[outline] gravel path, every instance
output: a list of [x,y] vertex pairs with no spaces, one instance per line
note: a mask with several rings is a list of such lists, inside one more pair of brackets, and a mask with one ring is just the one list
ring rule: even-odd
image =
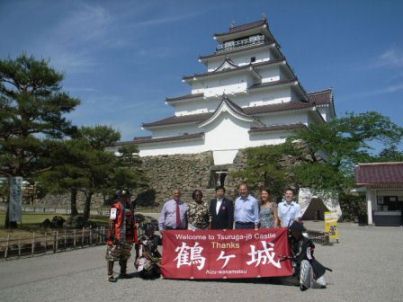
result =
[[[299,291],[298,287],[276,284],[267,280],[253,281],[179,281],[159,279],[152,281],[146,281],[136,277],[112,283],[107,282],[104,257],[105,247],[99,247],[25,259],[0,262],[0,302],[32,301],[120,301],[157,301],[161,302],[180,301],[229,301],[233,302],[256,301],[307,301],[311,302],[318,301],[324,302],[335,301],[403,301],[403,227],[360,227],[354,224],[343,223],[339,227],[341,238],[340,243],[332,246],[317,246],[316,255],[319,261],[333,269],[333,273],[328,272],[326,276],[329,284],[327,289]],[[323,223],[307,223],[308,228],[320,229]],[[129,273],[134,271],[132,264],[129,265]]]

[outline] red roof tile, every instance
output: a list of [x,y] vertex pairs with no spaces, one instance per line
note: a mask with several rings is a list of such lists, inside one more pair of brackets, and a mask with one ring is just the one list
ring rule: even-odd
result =
[[230,27],[228,32],[214,34],[214,36],[219,36],[226,35],[232,33],[240,32],[245,31],[250,29],[255,28],[262,26],[266,24],[267,26],[267,20],[265,19],[261,20],[260,20],[244,24],[236,26]]
[[309,101],[318,105],[330,104],[332,101],[332,91],[331,89],[327,89],[325,90],[316,92],[308,93],[308,97]]
[[306,125],[299,123],[295,124],[279,125],[275,125],[264,127],[253,127],[248,131],[251,133],[269,132],[274,131],[289,130],[293,130],[297,129],[306,128]]
[[[267,113],[278,112],[292,110],[300,110],[309,108],[313,108],[315,105],[311,103],[296,101],[291,102],[251,107],[241,108],[232,102],[231,103],[234,107],[234,105],[246,114],[252,116]],[[195,114],[179,116],[173,116],[157,121],[149,123],[144,123],[142,127],[149,128],[147,127],[165,126],[170,125],[201,122],[208,119],[215,113],[210,112],[209,113]]]
[[384,162],[380,163],[376,163],[360,164],[355,168],[355,174],[357,185],[376,186],[378,185],[383,186],[388,184],[393,185],[399,184],[403,186],[403,162]]
[[177,101],[190,99],[203,97],[204,95],[204,93],[198,93],[196,94],[189,94],[177,97],[168,98],[167,96],[166,101],[168,102],[173,102]]
[[272,65],[284,62],[284,57],[280,59],[273,60],[252,64],[250,64],[239,67],[232,69],[227,69],[219,71],[215,71],[197,74],[186,76],[183,77],[183,80],[190,80],[194,78],[197,78],[209,76],[231,72],[238,71],[246,69],[264,66],[268,65]]
[[274,43],[273,41],[268,41],[263,44],[256,45],[242,48],[233,48],[224,52],[218,52],[208,55],[199,56],[199,60],[203,60],[215,57],[224,56],[224,57],[228,55],[228,54],[232,55],[235,53],[241,52],[258,49],[259,48],[263,48]]
[[209,118],[213,113],[204,113],[200,114],[195,114],[179,116],[173,116],[157,121],[149,123],[143,123],[143,127],[147,128],[148,127],[162,126],[178,124],[190,123],[199,122]]
[[192,139],[202,138],[204,137],[204,133],[202,131],[201,133],[187,134],[180,135],[176,136],[157,138],[143,137],[144,138],[139,137],[134,139],[132,142],[134,144],[138,144],[155,143],[171,141],[180,141]]

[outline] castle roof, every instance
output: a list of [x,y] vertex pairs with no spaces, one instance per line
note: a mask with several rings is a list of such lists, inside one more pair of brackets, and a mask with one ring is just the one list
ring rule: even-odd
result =
[[190,134],[186,134],[175,136],[166,137],[158,138],[153,138],[148,136],[144,137],[138,137],[136,138],[132,141],[129,143],[136,144],[156,143],[167,142],[181,141],[188,140],[192,140],[204,138],[204,134],[205,133],[202,132],[198,133]]
[[286,62],[282,57],[281,59],[265,61],[265,62],[254,63],[238,67],[240,66],[232,65],[236,68],[221,70],[203,73],[186,76],[183,77],[183,80],[187,81],[196,80],[200,78],[219,75],[244,70],[249,70],[249,69],[254,71],[254,69],[259,67],[272,65],[279,64],[283,63],[286,64]]
[[[299,101],[293,101],[285,103],[273,104],[258,106],[241,108],[233,102],[231,101],[231,106],[236,106],[235,108],[239,111],[246,115],[251,116],[274,113],[277,112],[297,110],[312,109],[316,106],[314,103],[310,103]],[[150,128],[157,127],[180,124],[195,123],[199,123],[204,121],[210,118],[215,112],[207,112],[209,113],[193,114],[178,116],[173,116],[157,121],[149,123],[144,123],[143,126],[145,128]]]
[[219,33],[215,33],[214,35],[215,37],[220,36],[228,35],[228,34],[240,32],[245,31],[252,29],[258,28],[266,25],[267,27],[267,21],[266,19],[262,19],[262,20],[255,21],[236,26],[232,26],[230,27],[228,32]]
[[316,104],[317,105],[327,105],[333,102],[333,100],[332,89],[328,89],[320,91],[309,93],[308,92],[308,97],[309,101]]
[[252,127],[249,131],[249,133],[263,133],[277,131],[281,131],[288,130],[286,131],[293,130],[294,130],[306,128],[306,125],[305,125],[301,123],[295,123],[297,124],[279,125],[275,125],[264,127]]

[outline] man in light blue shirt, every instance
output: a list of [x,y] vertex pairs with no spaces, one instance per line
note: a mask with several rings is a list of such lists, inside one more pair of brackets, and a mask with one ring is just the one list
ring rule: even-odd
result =
[[293,202],[294,196],[294,191],[291,189],[286,189],[283,201],[278,204],[278,216],[281,222],[281,227],[288,227],[295,221],[300,221],[301,215],[301,209],[299,204],[294,201]]
[[239,193],[240,195],[235,201],[234,217],[235,223],[235,229],[258,229],[259,219],[259,208],[258,201],[253,196],[249,194],[248,186],[244,183],[239,186]]

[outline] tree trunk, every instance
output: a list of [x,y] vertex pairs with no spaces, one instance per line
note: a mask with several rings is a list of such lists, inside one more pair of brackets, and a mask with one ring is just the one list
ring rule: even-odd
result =
[[88,220],[90,216],[90,213],[91,201],[93,193],[92,192],[88,192],[86,195],[86,197],[84,209],[83,217],[85,221],[89,221]]
[[70,202],[71,208],[71,216],[75,216],[78,215],[77,204],[77,193],[78,195],[77,189],[74,188],[70,190],[71,196]]

